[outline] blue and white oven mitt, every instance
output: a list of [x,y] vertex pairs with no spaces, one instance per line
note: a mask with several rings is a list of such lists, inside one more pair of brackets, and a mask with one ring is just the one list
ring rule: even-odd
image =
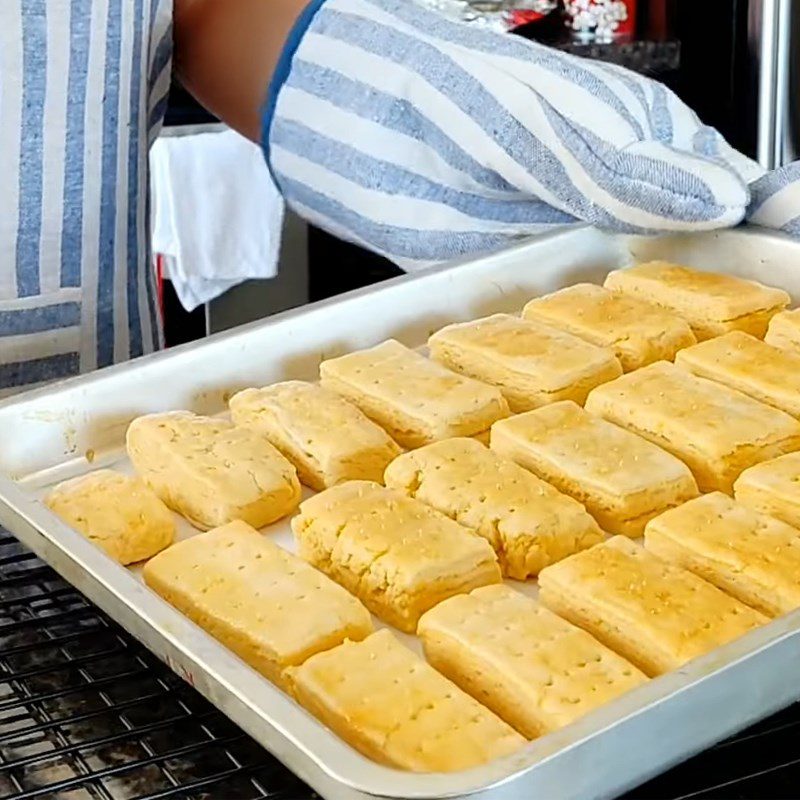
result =
[[751,185],[752,200],[747,214],[748,220],[754,224],[776,229],[794,237],[800,238],[800,162],[795,162],[765,175]]
[[496,249],[515,238],[581,219],[613,231],[637,233],[711,229],[735,225],[744,218],[750,200],[749,183],[764,177],[762,168],[734,150],[664,86],[612,65],[590,62],[514,37],[452,21],[407,0],[315,0],[297,22],[274,77],[263,119],[263,147],[279,188],[297,212],[325,230],[385,255],[408,270],[465,254]]

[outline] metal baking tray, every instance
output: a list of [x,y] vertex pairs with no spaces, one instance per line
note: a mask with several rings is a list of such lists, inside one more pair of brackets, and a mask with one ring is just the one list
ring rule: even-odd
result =
[[[432,331],[449,322],[519,309],[530,297],[581,281],[602,281],[608,271],[641,259],[666,258],[780,285],[800,300],[800,245],[778,235],[747,229],[695,236],[643,239],[605,235],[591,228],[574,228],[518,244],[499,254],[446,266],[297,310],[200,342],[52,386],[0,403],[0,522],[325,798],[507,798],[610,798],[799,699],[800,612],[790,614],[672,673],[652,681],[561,730],[534,741],[518,753],[478,768],[454,774],[418,775],[387,768],[361,756],[142,584],[136,571],[119,566],[51,514],[40,501],[44,490],[57,481],[104,465],[124,466],[124,434],[129,420],[144,413],[181,408],[207,414],[223,413],[228,397],[238,389],[293,378],[315,379],[320,360],[394,337],[411,346],[421,346]],[[270,530],[281,544],[291,544],[285,521]]]

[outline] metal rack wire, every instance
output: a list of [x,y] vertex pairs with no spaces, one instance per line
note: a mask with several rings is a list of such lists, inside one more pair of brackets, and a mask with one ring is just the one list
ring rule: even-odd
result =
[[[311,790],[66,583],[7,534],[0,532],[0,800],[163,800],[256,800],[309,800],[315,796]],[[792,707],[633,791],[627,800],[724,800],[785,800],[800,797],[800,706]],[[787,680],[796,680],[795,665],[787,665]]]
[[314,795],[306,786],[89,603],[7,534],[0,533],[0,798],[77,800],[244,799],[306,800]]

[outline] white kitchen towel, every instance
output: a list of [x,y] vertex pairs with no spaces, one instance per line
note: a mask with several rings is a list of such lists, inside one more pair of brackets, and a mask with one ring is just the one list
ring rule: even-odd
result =
[[164,256],[165,277],[170,279],[183,306],[190,311],[246,280],[271,278],[277,274],[284,209],[283,201],[270,175],[259,147],[228,128],[217,132],[204,132],[187,135],[164,135],[155,142],[150,154],[152,205],[153,252]]

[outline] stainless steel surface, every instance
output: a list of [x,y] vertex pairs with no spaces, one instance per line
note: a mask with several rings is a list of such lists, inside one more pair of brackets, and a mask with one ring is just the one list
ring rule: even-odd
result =
[[780,0],[751,0],[748,16],[748,33],[750,52],[750,70],[758,77],[757,120],[757,149],[756,158],[764,168],[770,169],[776,166],[777,158],[775,144],[777,101],[775,89],[778,42],[778,5]]
[[791,34],[792,0],[778,0],[775,62],[774,69],[775,119],[773,136],[775,141],[775,166],[779,166],[785,163],[784,136],[789,117],[789,109],[792,99],[789,93],[790,66],[792,55],[790,48]]
[[784,111],[778,128],[780,143],[780,164],[788,164],[800,158],[800,105],[798,101],[800,89],[800,19],[800,9],[795,1],[785,0],[783,19],[784,31],[782,57],[783,75],[779,97]]
[[77,379],[0,404],[0,522],[326,798],[396,797],[609,798],[800,698],[800,686],[794,678],[800,658],[800,611],[785,617],[626,696],[565,729],[534,742],[518,754],[478,769],[454,775],[412,775],[384,768],[355,753],[282,694],[148,590],[133,573],[117,565],[50,514],[39,501],[41,489],[59,478],[118,461],[127,421],[141,413],[183,407],[210,414],[223,411],[225,398],[236,388],[289,377],[314,378],[320,358],[394,336],[414,346],[423,342],[431,330],[446,322],[519,307],[530,296],[581,280],[600,280],[608,270],[638,257],[661,255],[776,283],[800,299],[800,248],[788,239],[759,232],[734,232],[656,240],[632,240],[605,236],[591,229],[577,229],[524,244],[494,256],[404,279],[233,331],[213,339]]
[[794,160],[798,144],[794,137],[793,110],[796,106],[796,90],[797,58],[794,46],[797,41],[797,11],[793,0],[750,0],[749,16],[750,68],[758,77],[757,120],[757,161],[767,169],[772,169]]

